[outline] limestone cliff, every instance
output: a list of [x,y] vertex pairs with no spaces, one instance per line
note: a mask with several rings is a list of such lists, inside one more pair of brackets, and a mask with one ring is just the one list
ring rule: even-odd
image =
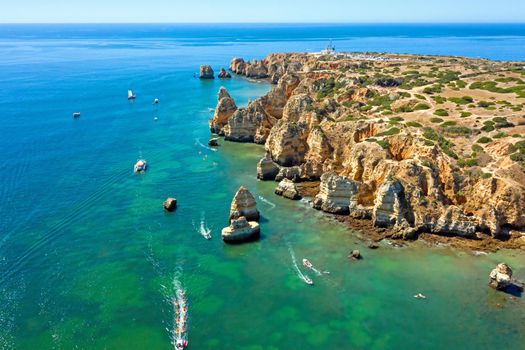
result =
[[[220,97],[216,112],[210,124],[212,131],[223,134],[227,140],[264,144],[267,153],[257,166],[258,177],[263,180],[319,181],[319,192],[313,202],[313,207],[327,212],[372,220],[374,226],[390,228],[396,237],[415,238],[420,232],[476,238],[485,233],[502,238],[525,231],[525,140],[525,120],[520,113],[525,107],[525,88],[523,64],[445,57],[398,55],[360,55],[272,54],[261,60],[245,61],[240,58],[233,59],[229,67],[232,72],[256,79],[266,79],[274,84],[269,93],[238,110],[229,96]],[[503,85],[498,93],[489,92],[482,83],[490,79],[495,70],[501,75],[494,83]],[[293,188],[289,181],[283,181],[277,189],[278,194]],[[497,109],[498,118],[489,111]],[[504,86],[514,86],[508,93]]]

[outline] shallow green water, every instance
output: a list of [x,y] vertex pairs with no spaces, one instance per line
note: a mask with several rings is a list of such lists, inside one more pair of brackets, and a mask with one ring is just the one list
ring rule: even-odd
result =
[[[75,42],[76,51],[59,40],[11,48],[19,62],[0,61],[0,108],[3,116],[1,145],[10,168],[2,177],[0,256],[0,349],[170,349],[175,316],[172,302],[177,285],[184,287],[189,304],[188,335],[191,349],[314,349],[521,349],[524,344],[525,307],[522,299],[514,300],[487,287],[487,274],[501,259],[509,263],[517,276],[525,277],[525,257],[514,251],[475,257],[470,253],[415,244],[400,249],[383,242],[379,250],[368,250],[348,229],[303,203],[289,201],[273,195],[276,183],[256,181],[255,164],[264,152],[262,146],[222,142],[218,153],[201,146],[208,140],[207,120],[211,116],[219,86],[225,85],[240,106],[265,93],[270,86],[237,78],[224,82],[203,82],[191,76],[202,61],[224,66],[232,55],[248,56],[254,47],[243,48],[186,46],[160,42],[107,43]],[[254,194],[263,217],[261,241],[239,246],[226,246],[220,239],[220,229],[226,225],[232,196],[240,185],[246,185]],[[299,262],[306,257],[330,275],[317,276],[305,271],[316,283],[310,287],[300,279],[293,264],[293,254]],[[147,158],[150,168],[145,175],[132,174],[132,166],[138,157]],[[180,206],[175,213],[164,213],[161,202],[168,196],[177,197]],[[354,263],[347,259],[349,250],[360,248],[365,259]],[[198,233],[201,220],[213,231],[209,242]],[[124,98],[129,86],[137,91],[138,100],[130,104]],[[75,121],[70,118],[72,111],[82,110],[82,117]],[[418,291],[427,295],[426,301],[412,298]],[[162,102],[156,109],[150,102],[157,96]],[[32,59],[31,49],[41,58],[36,64]]]

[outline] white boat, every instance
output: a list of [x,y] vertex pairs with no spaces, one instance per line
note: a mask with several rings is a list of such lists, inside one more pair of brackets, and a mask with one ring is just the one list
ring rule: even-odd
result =
[[141,172],[145,172],[147,168],[147,163],[145,160],[141,159],[139,160],[138,160],[134,166],[134,172],[138,173]]
[[307,259],[305,259],[307,258],[303,259],[303,265],[308,268],[312,268],[313,266],[311,262]]
[[136,96],[133,92],[132,90],[128,90],[128,100],[133,100],[137,97]]
[[304,282],[309,285],[313,285],[314,283],[308,276],[304,275],[303,278]]
[[155,98],[153,104],[159,104],[159,102],[160,102],[158,98]]
[[80,117],[81,115],[81,113],[79,112],[74,112],[73,114],[73,118],[75,118],[75,119]]

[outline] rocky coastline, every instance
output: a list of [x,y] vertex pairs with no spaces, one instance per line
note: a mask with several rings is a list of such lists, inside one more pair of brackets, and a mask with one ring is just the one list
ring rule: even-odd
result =
[[348,54],[328,55],[298,54],[271,54],[262,60],[246,61],[237,57],[230,63],[230,71],[254,79],[265,79],[274,85],[267,94],[239,109],[224,87],[219,91],[217,108],[209,124],[211,132],[233,142],[251,142],[265,145],[266,153],[257,165],[257,177],[264,181],[278,181],[276,193],[291,199],[312,197],[312,207],[333,215],[376,241],[386,238],[404,240],[422,239],[485,250],[508,248],[525,249],[525,69],[522,62],[501,62],[453,57],[375,54],[365,56]]

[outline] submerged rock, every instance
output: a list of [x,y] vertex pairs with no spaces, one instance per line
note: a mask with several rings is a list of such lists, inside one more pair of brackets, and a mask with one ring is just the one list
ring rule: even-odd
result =
[[255,199],[249,190],[245,187],[241,186],[235,195],[232,201],[230,209],[230,214],[229,218],[230,222],[241,217],[245,217],[249,221],[259,221],[260,216],[259,212],[256,207],[256,203]]
[[225,70],[225,69],[221,67],[220,71],[218,75],[219,78],[222,79],[227,79],[231,78],[231,74]]
[[163,205],[164,209],[170,212],[172,212],[176,209],[177,205],[177,200],[174,198],[170,198],[172,197],[168,198],[163,202]]
[[200,79],[214,79],[214,72],[211,66],[209,65],[201,65],[200,68],[200,76],[199,74]]
[[490,280],[488,285],[497,290],[504,290],[511,286],[512,282],[512,269],[505,263],[501,263],[496,266],[496,268],[492,270],[489,276]]
[[223,240],[228,243],[240,243],[254,240],[259,238],[260,234],[260,228],[258,223],[254,221],[249,221],[243,216],[232,220],[230,225],[222,230],[221,235]]
[[359,250],[354,250],[350,253],[349,258],[356,260],[362,259],[362,257]]
[[257,167],[257,178],[261,180],[274,180],[279,172],[279,167],[272,159],[268,151],[263,158],[258,162]]
[[302,198],[297,188],[295,183],[288,179],[283,179],[279,184],[275,190],[275,194],[279,195],[292,200],[298,200]]
[[220,145],[219,144],[218,142],[219,138],[211,138],[208,142],[208,146],[212,147],[216,147]]

